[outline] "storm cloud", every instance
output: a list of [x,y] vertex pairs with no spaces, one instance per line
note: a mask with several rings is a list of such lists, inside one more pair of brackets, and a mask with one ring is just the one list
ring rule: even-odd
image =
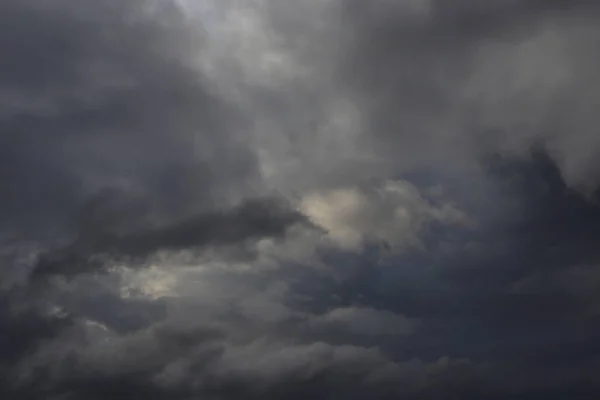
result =
[[595,1],[289,0],[216,1],[212,0],[4,0],[0,5],[0,278],[0,395],[8,399],[428,399],[594,399],[600,394],[600,346],[600,253],[596,242],[600,232],[598,104],[600,9]]

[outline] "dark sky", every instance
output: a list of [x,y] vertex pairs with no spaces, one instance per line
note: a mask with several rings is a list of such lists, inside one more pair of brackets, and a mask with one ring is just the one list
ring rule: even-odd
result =
[[283,399],[550,400],[600,398],[600,113],[600,6],[592,0],[221,0],[2,0],[0,12],[0,398],[28,400],[153,399],[186,400]]

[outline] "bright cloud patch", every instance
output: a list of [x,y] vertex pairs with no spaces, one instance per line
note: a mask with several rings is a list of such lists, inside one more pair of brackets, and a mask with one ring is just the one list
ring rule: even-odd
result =
[[302,200],[301,209],[318,224],[328,231],[329,235],[336,243],[345,248],[357,250],[369,240],[381,241],[396,249],[420,246],[419,234],[432,223],[468,225],[469,219],[464,213],[449,204],[435,205],[421,195],[415,186],[405,181],[389,181],[376,188],[362,189],[357,187],[337,189],[308,195]]

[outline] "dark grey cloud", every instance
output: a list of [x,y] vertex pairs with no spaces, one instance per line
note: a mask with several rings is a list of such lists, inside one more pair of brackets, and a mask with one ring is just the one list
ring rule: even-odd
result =
[[572,391],[583,398],[591,398],[598,388],[598,381],[589,373],[597,363],[598,353],[593,339],[598,329],[597,298],[588,291],[597,285],[598,255],[593,239],[599,226],[597,205],[565,184],[557,167],[548,156],[538,153],[526,162],[502,158],[494,165],[493,178],[511,198],[518,198],[519,218],[512,217],[481,229],[477,237],[471,238],[468,245],[436,257],[436,250],[400,261],[405,267],[387,265],[384,272],[371,272],[361,278],[370,282],[363,294],[380,307],[386,306],[409,317],[425,318],[424,335],[429,335],[431,348],[421,343],[405,351],[409,354],[438,354],[442,349],[450,355],[461,355],[488,366],[482,369],[485,393],[501,398],[518,393],[528,396],[541,396]]
[[[34,279],[45,276],[79,274],[88,270],[101,267],[113,259],[139,260],[143,260],[159,251],[174,251],[198,248],[209,246],[240,245],[248,241],[271,237],[283,237],[288,229],[297,224],[302,224],[309,228],[311,225],[306,217],[274,199],[251,199],[231,210],[216,211],[195,216],[187,216],[185,220],[172,225],[146,228],[128,232],[115,232],[113,226],[105,224],[111,220],[96,221],[102,225],[94,226],[84,225],[85,231],[66,247],[40,254],[31,272]],[[116,211],[119,215],[123,215],[123,211]]]
[[596,132],[598,5],[593,1],[358,0],[229,2],[129,0],[125,1],[7,0],[0,8],[0,113],[0,396],[27,399],[285,399],[363,399],[596,398],[600,390],[598,377],[600,320],[600,256],[596,243],[600,227]]
[[55,234],[87,200],[91,194],[107,186],[124,187],[151,202],[154,208],[168,214],[185,212],[225,200],[218,188],[219,175],[239,178],[239,188],[256,178],[255,160],[251,153],[232,142],[236,117],[212,90],[201,74],[194,72],[188,51],[192,37],[184,26],[184,19],[173,7],[151,6],[145,1],[88,3],[75,5],[59,1],[43,3],[27,2],[4,2],[2,14],[4,33],[0,48],[8,55],[1,64],[2,106],[2,216],[6,230],[18,231],[31,227],[38,235],[45,231]]

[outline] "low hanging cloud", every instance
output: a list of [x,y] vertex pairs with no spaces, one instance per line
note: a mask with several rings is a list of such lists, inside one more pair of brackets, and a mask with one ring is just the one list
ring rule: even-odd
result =
[[[308,222],[304,216],[273,199],[252,199],[231,210],[204,214],[187,218],[178,224],[125,233],[111,232],[109,226],[94,232],[88,232],[66,247],[40,254],[32,272],[33,277],[61,274],[77,274],[104,263],[113,258],[123,258],[143,260],[159,251],[174,251],[230,244],[241,244],[246,241],[264,238],[284,236],[287,230],[295,224],[303,223],[309,228]],[[98,261],[94,263],[94,257],[101,257]]]
[[600,318],[600,254],[595,243],[600,230],[597,121],[599,5],[595,1],[289,0],[102,0],[4,0],[0,8],[0,132],[0,397],[11,399],[295,399],[598,398]]

